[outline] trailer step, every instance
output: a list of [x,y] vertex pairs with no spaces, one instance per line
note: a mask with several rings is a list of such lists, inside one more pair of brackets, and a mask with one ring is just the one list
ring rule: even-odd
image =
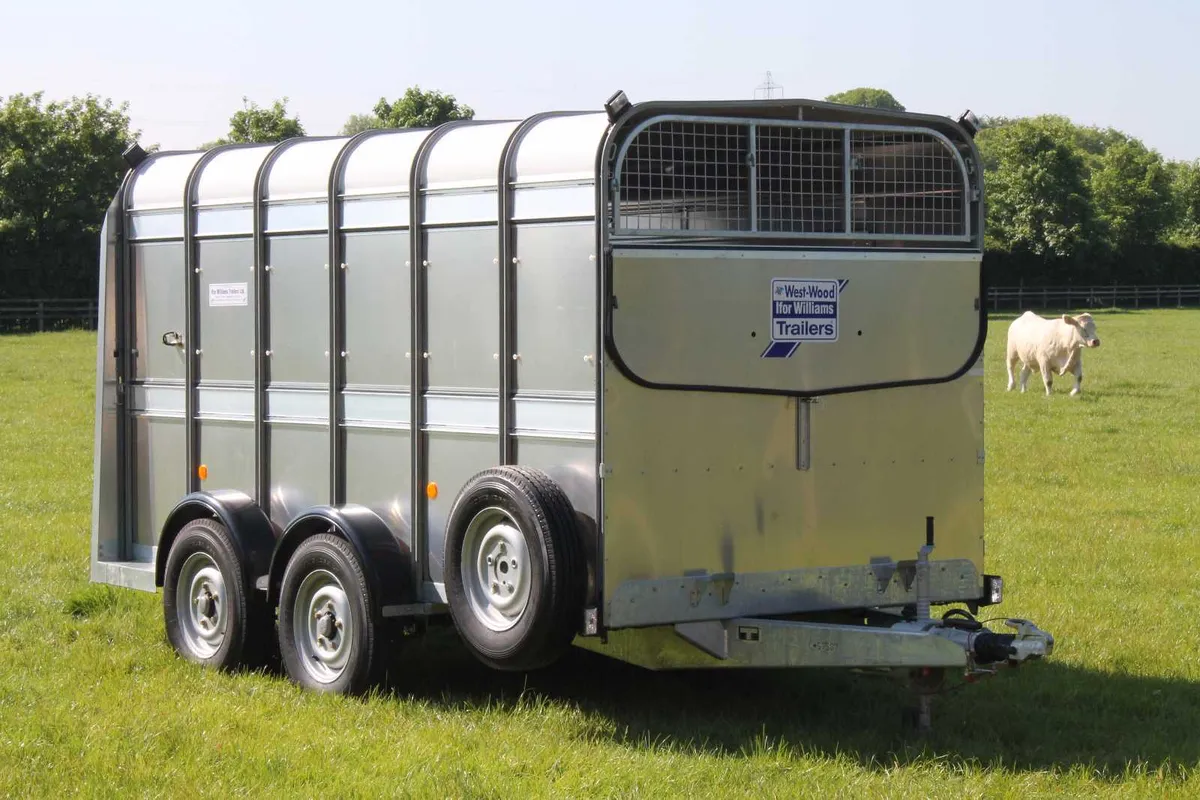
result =
[[155,583],[155,565],[153,561],[97,561],[92,563],[91,582],[102,583],[154,593],[157,589]]

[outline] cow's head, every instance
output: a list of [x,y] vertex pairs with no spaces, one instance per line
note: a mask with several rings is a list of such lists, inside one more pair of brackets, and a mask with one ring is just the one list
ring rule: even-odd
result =
[[1081,347],[1100,347],[1100,341],[1096,335],[1095,323],[1091,315],[1086,313],[1075,316],[1064,314],[1062,318],[1072,329],[1076,346]]

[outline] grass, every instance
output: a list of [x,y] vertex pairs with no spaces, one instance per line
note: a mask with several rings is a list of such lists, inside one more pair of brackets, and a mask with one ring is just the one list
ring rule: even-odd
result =
[[381,692],[361,700],[305,694],[274,673],[217,674],[181,662],[165,644],[158,596],[87,584],[91,488],[93,337],[80,332],[0,337],[0,548],[9,555],[0,565],[0,784],[5,796],[112,795],[315,796],[834,796],[1018,797],[1060,794],[1111,796],[1200,795],[1200,552],[1194,528],[1200,512],[1200,311],[1097,313],[1103,349],[1086,354],[1084,396],[1070,399],[1065,377],[1052,398],[1042,397],[1036,375],[1029,394],[1004,393],[1004,317],[993,321],[987,349],[988,569],[1008,578],[1003,612],[1030,617],[1057,635],[1054,659],[1005,674],[938,699],[933,736],[922,742],[904,737],[897,712],[905,696],[890,682],[836,672],[652,674],[581,652],[543,675],[499,675],[476,665],[448,632],[434,633],[399,653]]

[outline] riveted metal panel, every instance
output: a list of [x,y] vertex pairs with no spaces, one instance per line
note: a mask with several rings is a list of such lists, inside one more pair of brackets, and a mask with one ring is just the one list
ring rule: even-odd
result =
[[564,490],[576,511],[589,517],[594,521],[596,517],[596,473],[595,444],[591,441],[578,441],[542,438],[518,435],[515,439],[515,463],[544,471]]
[[444,553],[447,519],[454,500],[468,480],[477,473],[495,465],[497,453],[497,436],[439,431],[429,431],[425,433],[428,444],[428,480],[438,486],[437,498],[427,500],[428,539],[428,579],[438,584],[444,580]]
[[244,239],[199,241],[197,263],[200,270],[198,302],[200,333],[198,345],[201,349],[199,378],[201,383],[220,381],[252,381],[254,377],[254,311],[256,300],[253,270],[253,242],[249,237]]
[[271,383],[290,382],[328,384],[328,313],[329,282],[326,267],[329,241],[323,236],[277,236],[268,239],[270,308],[269,321],[269,371]]
[[159,534],[169,512],[186,493],[184,477],[185,453],[185,426],[183,416],[163,417],[135,414],[132,421],[133,487],[135,510],[135,528],[132,542],[135,550],[156,546]]
[[163,345],[162,336],[173,331],[183,337],[185,330],[185,291],[184,248],[181,242],[136,244],[131,247],[133,275],[133,349],[134,347],[132,380],[183,380],[185,375],[185,347]]
[[[617,300],[611,316],[613,353],[633,378],[650,385],[812,394],[828,393],[847,388],[947,379],[972,365],[981,338],[980,253],[862,252],[619,249],[613,254],[612,291]],[[799,341],[790,357],[772,357],[774,342],[786,348]],[[782,291],[819,292],[794,298]]]
[[117,389],[122,378],[119,351],[125,346],[124,323],[118,312],[118,293],[126,278],[121,272],[125,261],[121,244],[122,217],[120,198],[109,204],[100,233],[95,377],[91,553],[92,579],[96,581],[101,562],[121,560],[129,525],[123,523],[127,517],[121,501],[125,482],[121,473],[125,456],[122,450],[125,428],[125,400]]
[[594,251],[595,245],[594,223],[552,225],[521,225],[516,228],[516,250],[518,262],[515,268],[516,304],[516,343],[517,363],[516,388],[518,392],[555,391],[595,391],[595,329],[597,318]]
[[408,387],[411,381],[411,364],[405,354],[411,352],[411,277],[409,263],[410,244],[408,231],[388,231],[384,232],[348,234],[345,238],[345,342],[346,346],[345,379],[348,385]]
[[279,525],[284,526],[304,510],[328,502],[330,461],[328,429],[326,425],[268,422],[270,493],[270,517]]
[[347,502],[365,506],[376,512],[407,546],[411,547],[411,443],[409,431],[397,429],[365,428],[347,426],[344,433],[346,454],[345,459]]
[[424,267],[427,299],[428,383],[431,388],[462,388],[498,390],[499,316],[499,269],[496,263],[498,243],[495,227],[479,228],[432,230],[426,232],[428,266]]
[[[934,561],[966,560],[981,574],[983,551],[983,467],[978,458],[983,446],[983,389],[980,377],[965,377],[948,383],[822,397],[810,408],[810,468],[797,469],[798,441],[796,400],[781,396],[656,390],[639,387],[609,368],[605,380],[604,581],[606,603],[625,592],[623,583],[654,578],[678,578],[698,573],[748,575],[800,569],[866,567],[876,560],[913,560],[924,541],[925,517],[934,516],[938,527]],[[881,596],[865,583],[861,592],[838,595],[846,606],[877,604]]]
[[201,490],[213,488],[240,490],[253,497],[255,482],[255,442],[253,418],[244,421],[205,419],[198,420],[200,446],[199,451],[200,463],[206,466],[208,478],[200,483]]

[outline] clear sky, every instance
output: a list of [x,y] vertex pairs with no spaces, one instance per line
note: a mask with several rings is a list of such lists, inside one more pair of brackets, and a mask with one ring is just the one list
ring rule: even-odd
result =
[[615,89],[624,89],[632,100],[751,98],[769,69],[787,97],[815,98],[860,85],[886,88],[911,110],[957,116],[964,108],[991,115],[1064,114],[1081,123],[1113,126],[1135,135],[1170,159],[1200,159],[1200,0],[1060,0],[945,3],[862,0],[719,2],[519,0],[426,0],[422,2],[215,0],[193,4],[148,0],[0,0],[0,96],[43,89],[50,100],[88,92],[129,102],[133,125],[143,131],[142,142],[170,149],[191,147],[224,134],[244,94],[264,105],[284,95],[311,134],[336,134],[349,114],[369,111],[379,96],[397,97],[411,84],[449,92],[476,109],[478,118],[519,118],[541,110],[598,108]]

